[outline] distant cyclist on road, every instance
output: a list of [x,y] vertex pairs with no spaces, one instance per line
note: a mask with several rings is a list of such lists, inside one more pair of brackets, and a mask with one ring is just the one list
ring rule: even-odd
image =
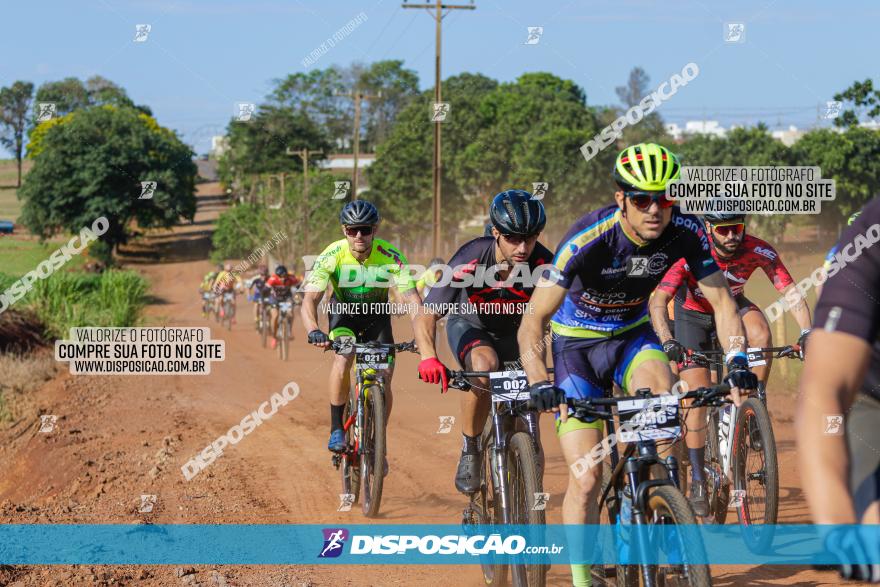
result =
[[[712,257],[708,239],[698,218],[681,213],[666,196],[666,184],[680,175],[679,157],[660,145],[643,143],[624,149],[617,157],[613,175],[619,188],[615,195],[615,204],[586,214],[566,233],[557,249],[553,269],[547,272],[549,287],[537,287],[532,298],[532,312],[524,315],[518,336],[532,399],[540,410],[558,412],[557,433],[570,476],[563,504],[563,524],[578,525],[595,523],[599,516],[596,500],[602,482],[602,462],[577,476],[571,467],[601,442],[605,423],[599,419],[582,421],[567,414],[566,398],[602,397],[615,384],[628,394],[640,388],[649,388],[655,393],[669,393],[674,381],[667,356],[650,325],[647,310],[649,296],[669,268],[682,257],[687,260],[712,307],[727,351],[728,378],[737,404],[740,390],[756,388],[757,378],[749,372],[742,323],[724,277]],[[552,332],[552,347],[555,383],[551,383],[547,373],[545,328],[549,321]],[[589,565],[572,564],[573,583],[578,586],[590,584]]]
[[[339,217],[344,238],[329,245],[316,260],[304,287],[305,294],[301,311],[309,343],[320,348],[327,348],[332,340],[340,336],[354,336],[358,342],[375,341],[392,344],[393,338],[390,313],[363,313],[358,310],[369,311],[369,304],[387,302],[390,285],[395,286],[405,303],[421,305],[414,281],[406,271],[407,261],[402,252],[388,242],[375,237],[381,216],[375,206],[365,200],[355,200],[344,205]],[[349,375],[354,356],[335,355],[329,377],[329,387],[331,419],[328,449],[334,453],[346,450],[342,418],[350,386]],[[329,283],[332,287],[333,293],[330,300],[329,335],[321,330],[318,323],[318,305]],[[389,369],[385,379],[386,425],[390,418],[393,402],[391,383],[393,369]],[[335,311],[338,303],[352,304],[350,313]],[[343,285],[355,282],[359,285]]]
[[[290,274],[284,265],[278,265],[275,270],[273,275],[266,280],[265,285],[271,291],[270,300],[271,328],[271,348],[275,349],[277,345],[277,339],[275,335],[278,331],[278,323],[280,312],[278,304],[283,301],[288,301],[292,300],[293,294],[293,288],[297,287],[301,284],[301,280],[294,275]],[[292,311],[289,317],[292,325],[294,318]],[[291,327],[291,339],[294,337]]]
[[[233,267],[231,263],[227,262],[223,265],[223,270],[218,273],[211,288],[216,293],[215,304],[215,311],[222,319],[223,315],[222,305],[223,294],[229,292],[234,293],[243,288],[243,283],[238,274],[232,272]],[[233,296],[233,308],[235,305],[235,299]]]
[[[809,337],[804,369],[801,376],[795,429],[797,434],[799,464],[803,485],[813,522],[821,525],[880,524],[880,246],[880,198],[874,198],[842,234],[837,247],[847,263],[826,282],[815,310],[814,328]],[[856,533],[836,528],[826,535],[825,546],[842,561],[839,570],[843,578],[880,583],[880,564],[866,564],[880,561],[880,543],[862,540]]]
[[245,285],[250,293],[248,299],[254,303],[254,323],[259,321],[260,306],[264,298],[264,290],[266,287],[266,281],[269,277],[268,267],[262,264],[258,266],[257,274],[247,281]]
[[[708,367],[686,363],[686,349],[702,351],[715,349],[715,327],[714,310],[704,295],[686,260],[682,259],[673,265],[662,279],[649,304],[653,327],[670,359],[679,364],[680,377],[692,389],[712,385]],[[744,214],[712,213],[704,216],[705,228],[712,241],[712,256],[726,278],[745,327],[748,347],[768,347],[773,345],[769,324],[761,309],[745,297],[744,290],[747,282],[755,270],[762,269],[778,291],[784,293],[795,287],[793,279],[783,263],[779,254],[769,243],[746,232]],[[692,480],[690,496],[696,515],[708,516],[708,504],[704,474],[706,431],[706,408],[694,408],[687,413],[688,432],[686,437]],[[791,310],[801,329],[800,344],[804,341],[811,324],[809,309],[803,301]],[[766,365],[753,367],[753,371],[762,386],[766,384],[772,359],[766,356]],[[670,331],[667,320],[667,304],[682,290],[675,302],[674,336]]]
[[[520,355],[516,332],[534,289],[530,276],[538,274],[534,270],[552,261],[553,254],[537,240],[546,223],[545,207],[528,192],[521,190],[507,190],[494,196],[489,213],[494,236],[477,238],[463,245],[448,262],[454,274],[448,283],[432,288],[425,301],[425,310],[415,321],[416,339],[421,356],[419,371],[422,381],[442,384],[442,392],[447,390],[447,367],[438,359],[435,347],[436,323],[442,316],[438,308],[457,304],[460,312],[469,304],[475,304],[476,313],[450,313],[446,325],[449,346],[458,361],[467,371],[499,371],[504,363],[517,361]],[[470,393],[461,394],[463,445],[455,480],[457,490],[466,494],[477,492],[480,483],[481,453],[480,438],[490,410],[490,395],[481,391],[489,388],[488,378],[474,379],[475,384]],[[486,273],[483,281],[465,286],[463,279]],[[511,272],[516,268],[521,269],[512,277]],[[510,284],[503,283],[510,278]]]

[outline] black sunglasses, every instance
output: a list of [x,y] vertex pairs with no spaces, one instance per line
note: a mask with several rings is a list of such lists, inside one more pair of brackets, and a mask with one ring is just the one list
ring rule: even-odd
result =
[[371,225],[357,226],[344,226],[345,235],[353,237],[358,235],[359,232],[363,236],[368,236],[372,234],[375,228]]

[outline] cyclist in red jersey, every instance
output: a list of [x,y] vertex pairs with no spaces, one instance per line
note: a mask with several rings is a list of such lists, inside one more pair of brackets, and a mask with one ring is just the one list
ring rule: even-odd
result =
[[[685,260],[681,259],[668,270],[651,298],[650,309],[652,324],[668,356],[679,365],[681,379],[692,389],[712,384],[708,368],[683,363],[687,349],[708,350],[716,348],[713,309],[702,293]],[[744,296],[745,285],[756,269],[761,268],[779,292],[786,292],[794,287],[794,281],[774,248],[765,241],[745,232],[745,216],[732,214],[712,214],[704,216],[705,226],[713,241],[712,255],[725,276],[738,307],[746,332],[749,347],[771,347],[772,339],[769,324],[762,311]],[[706,515],[708,509],[703,472],[705,437],[705,408],[690,409],[687,417],[688,431],[686,438],[691,466],[691,501],[697,515]],[[801,329],[801,335],[798,342],[802,343],[810,328],[811,316],[804,300],[792,307],[792,312]],[[766,357],[766,365],[756,366],[752,369],[763,389],[769,375],[771,359]],[[675,298],[674,317],[674,337],[670,330],[667,319],[667,304]]]
[[[290,274],[284,265],[278,265],[275,270],[274,274],[269,277],[265,282],[265,286],[271,290],[271,331],[273,336],[271,338],[271,345],[273,349],[277,347],[277,341],[274,335],[277,331],[279,314],[278,307],[278,302],[282,301],[291,300],[293,293],[292,288],[298,287],[303,281],[294,274]],[[294,313],[291,313],[290,318],[292,325]],[[292,327],[291,329],[291,338],[293,338]]]

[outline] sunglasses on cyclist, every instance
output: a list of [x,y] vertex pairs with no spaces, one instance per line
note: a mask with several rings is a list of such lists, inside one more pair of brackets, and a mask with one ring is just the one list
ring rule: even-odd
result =
[[517,246],[523,243],[537,238],[538,235],[527,236],[517,235],[506,235],[502,234],[501,236],[506,242]]
[[370,225],[364,225],[362,226],[345,226],[344,231],[347,236],[354,237],[359,233],[363,236],[368,236],[373,233],[374,227]]
[[660,209],[666,209],[671,207],[675,204],[675,200],[668,198],[665,193],[647,192],[632,191],[623,193],[637,209],[641,211],[647,211],[653,203],[656,203]]
[[739,222],[737,223],[715,225],[711,225],[714,230],[721,236],[727,236],[731,234],[738,235],[742,234],[745,229],[745,222]]

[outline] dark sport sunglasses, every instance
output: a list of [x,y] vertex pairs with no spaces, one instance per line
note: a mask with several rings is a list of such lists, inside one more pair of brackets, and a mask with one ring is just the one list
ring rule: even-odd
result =
[[667,198],[665,193],[632,191],[623,193],[639,211],[646,211],[650,208],[652,204],[656,202],[659,208],[664,209],[670,208],[675,204],[675,200]]
[[344,231],[347,236],[354,237],[359,233],[363,236],[368,236],[372,234],[375,228],[371,225],[357,226],[344,226]]
[[739,222],[737,223],[723,224],[715,225],[711,225],[716,232],[722,236],[727,236],[731,234],[738,235],[742,234],[745,229],[745,222]]
[[517,246],[525,242],[537,239],[538,235],[537,234],[529,236],[515,235],[506,235],[502,234],[501,237],[507,242],[513,245]]

